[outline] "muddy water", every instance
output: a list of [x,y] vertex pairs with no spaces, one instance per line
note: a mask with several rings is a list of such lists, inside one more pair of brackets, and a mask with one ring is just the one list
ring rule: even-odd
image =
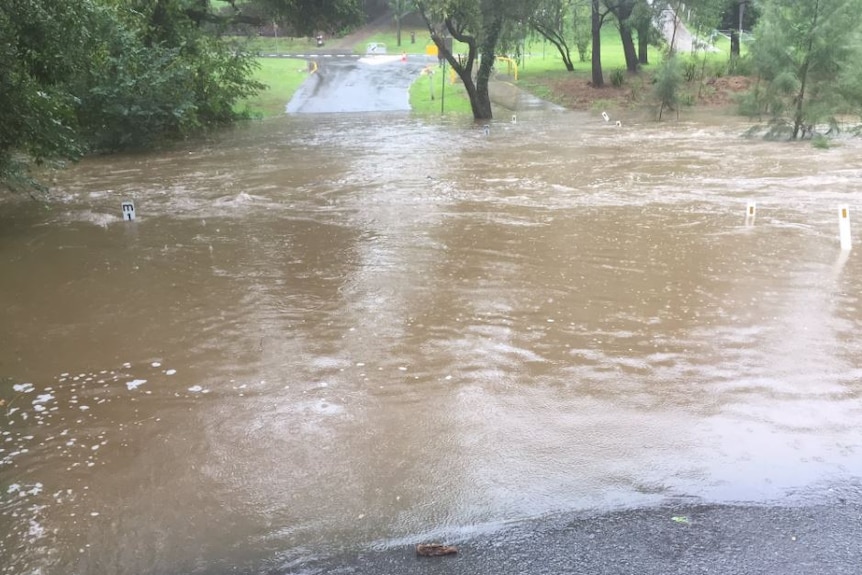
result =
[[[860,257],[839,250],[837,205],[858,206],[862,143],[850,140],[830,151],[739,139],[744,126],[730,121],[613,126],[585,115],[536,113],[493,125],[489,136],[469,124],[421,122],[402,115],[297,117],[259,124],[168,153],[87,160],[60,175],[50,210],[27,203],[0,206],[0,541],[0,573],[168,574],[300,570],[305,561],[350,549],[396,546],[432,538],[454,541],[507,522],[562,511],[651,504],[678,496],[713,501],[755,501],[808,496],[862,475]],[[121,222],[120,201],[134,199],[139,219]],[[757,200],[757,220],[745,225],[746,201]]]

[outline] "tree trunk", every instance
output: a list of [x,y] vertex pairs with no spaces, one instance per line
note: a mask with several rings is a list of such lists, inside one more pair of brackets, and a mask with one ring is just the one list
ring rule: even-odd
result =
[[402,43],[401,33],[402,31],[402,24],[400,16],[396,16],[396,42],[398,47],[400,47]]
[[675,44],[677,32],[680,22],[678,12],[682,5],[682,1],[680,0],[677,3],[675,8],[670,7],[670,2],[667,9],[671,11],[673,17],[672,26],[672,32],[671,37],[669,43],[669,53],[675,53]]
[[651,23],[650,21],[645,21],[638,27],[638,62],[640,66],[649,65],[648,55],[649,38]]
[[808,73],[808,62],[807,57],[801,69],[801,84],[796,99],[796,104],[794,114],[794,123],[792,137],[793,141],[797,139],[800,131],[804,124],[804,103],[806,84]]
[[474,119],[479,120],[487,120],[492,118],[491,103],[488,88],[491,70],[494,63],[495,53],[494,49],[502,29],[502,18],[498,16],[486,27],[482,47],[482,56],[476,79],[473,78],[473,68],[479,52],[476,37],[460,33],[449,17],[444,22],[445,28],[453,38],[467,45],[468,53],[465,59],[457,58],[447,46],[441,34],[429,20],[423,4],[417,2],[417,8],[428,29],[441,57],[449,63],[462,81],[470,101]]
[[562,35],[558,30],[550,29],[535,21],[531,23],[534,30],[555,46],[560,54],[567,71],[571,72],[575,70],[571,57],[571,53],[567,43]]
[[635,46],[631,29],[629,25],[621,22],[620,25],[620,33],[626,64],[627,71],[630,73],[637,73],[639,68],[637,52]]
[[495,59],[495,48],[503,26],[503,17],[497,14],[486,28],[480,48],[481,57],[477,75],[475,100],[471,98],[471,107],[476,120],[492,119],[492,111],[489,93],[489,82]]
[[738,30],[735,29],[731,31],[730,41],[731,43],[731,58],[738,58],[740,55],[740,35]]
[[800,69],[799,75],[800,87],[796,98],[796,102],[794,114],[794,125],[792,139],[796,140],[804,124],[804,104],[806,92],[806,87],[809,73],[810,59],[813,48],[814,40],[814,32],[817,28],[820,12],[820,4],[819,0],[815,0],[814,16],[809,34],[805,56]]
[[604,84],[601,60],[601,37],[602,17],[599,10],[599,4],[600,0],[592,0],[591,30],[592,40],[592,71],[591,78],[593,87],[602,88]]
[[634,1],[622,1],[612,5],[608,5],[608,9],[613,12],[618,21],[619,30],[625,58],[627,71],[635,74],[638,70],[638,57],[633,38],[631,26],[629,20],[634,9]]

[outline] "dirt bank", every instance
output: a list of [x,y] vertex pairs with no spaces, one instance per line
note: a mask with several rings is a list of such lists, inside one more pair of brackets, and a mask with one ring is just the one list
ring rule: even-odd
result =
[[[653,86],[651,74],[644,73],[638,76],[628,77],[622,86],[617,87],[607,84],[601,88],[594,88],[587,76],[575,74],[563,77],[557,74],[545,76],[532,76],[529,83],[547,92],[544,97],[569,109],[589,110],[598,108],[632,109],[651,104]],[[732,109],[739,95],[750,87],[751,78],[733,75],[732,77],[710,78],[701,84],[696,82],[685,84],[682,89],[683,99],[693,106]]]

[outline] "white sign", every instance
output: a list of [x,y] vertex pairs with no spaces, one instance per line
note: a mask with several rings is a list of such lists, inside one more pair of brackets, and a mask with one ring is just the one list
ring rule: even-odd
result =
[[127,202],[122,202],[121,206],[123,218],[123,220],[128,221],[134,221],[136,216],[134,203],[130,201],[125,201]]
[[753,225],[755,220],[756,214],[756,201],[748,201],[746,209],[746,220],[745,218],[746,225]]
[[849,215],[849,209],[847,205],[839,207],[839,229],[841,249],[844,250],[850,250],[852,247],[851,231]]

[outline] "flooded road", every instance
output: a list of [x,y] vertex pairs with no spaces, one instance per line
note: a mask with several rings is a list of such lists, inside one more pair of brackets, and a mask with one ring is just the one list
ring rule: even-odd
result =
[[[51,208],[25,203],[0,205],[0,574],[123,574],[300,572],[309,561],[339,553],[440,539],[458,541],[508,522],[566,511],[650,505],[676,497],[727,503],[806,498],[862,475],[862,356],[859,255],[839,250],[837,207],[858,205],[862,142],[849,140],[833,150],[741,139],[745,125],[729,120],[658,125],[626,121],[622,129],[581,113],[522,113],[517,124],[494,122],[488,137],[470,123],[430,123],[399,114],[296,116],[237,129],[216,139],[160,154],[90,159],[60,174]],[[120,202],[131,198],[139,219],[120,221]],[[756,222],[745,225],[748,200],[757,201]]]
[[286,107],[286,112],[290,114],[340,113],[410,111],[409,88],[425,67],[436,62],[433,58],[413,55],[409,58],[396,55],[377,55],[358,58],[315,58],[315,71],[296,93]]

